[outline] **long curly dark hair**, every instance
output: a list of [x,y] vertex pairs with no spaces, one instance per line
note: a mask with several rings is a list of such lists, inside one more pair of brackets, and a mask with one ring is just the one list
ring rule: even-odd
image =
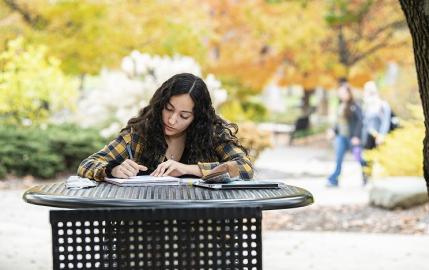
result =
[[[351,88],[347,85],[344,85],[340,87],[342,87],[346,90],[349,96],[349,98],[345,103],[345,108],[343,112],[343,116],[347,119],[349,119],[352,117],[353,113],[353,107],[355,106],[355,102],[353,93]],[[342,100],[341,102],[343,102]]]
[[242,149],[247,155],[248,151],[239,142],[236,134],[238,131],[238,126],[233,123],[228,123],[215,113],[207,86],[201,78],[189,73],[183,73],[175,75],[163,83],[156,91],[150,101],[149,105],[140,110],[138,116],[130,119],[123,130],[129,130],[133,135],[137,135],[143,146],[143,150],[139,159],[143,165],[148,166],[148,172],[153,171],[159,163],[161,158],[165,155],[167,145],[164,134],[162,118],[162,111],[172,96],[184,94],[189,94],[195,104],[193,109],[194,119],[186,131],[186,136],[185,149],[181,160],[187,164],[196,164],[199,162],[214,162],[220,160],[215,151],[215,147],[222,143],[231,142]]

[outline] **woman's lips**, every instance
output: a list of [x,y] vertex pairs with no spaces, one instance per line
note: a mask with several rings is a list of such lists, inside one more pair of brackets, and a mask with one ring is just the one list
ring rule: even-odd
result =
[[175,129],[169,126],[164,124],[164,125],[166,129],[174,131]]

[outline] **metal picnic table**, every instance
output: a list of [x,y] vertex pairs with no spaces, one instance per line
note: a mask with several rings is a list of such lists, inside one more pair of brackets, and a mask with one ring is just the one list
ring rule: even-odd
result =
[[76,210],[51,210],[50,217],[52,229],[54,269],[244,269],[262,269],[262,250],[261,223],[263,210],[286,209],[306,206],[314,202],[311,193],[299,187],[284,185],[277,189],[258,189],[212,190],[189,185],[169,186],[162,185],[158,186],[122,187],[101,181],[96,187],[84,189],[68,189],[63,182],[32,187],[24,193],[23,198],[28,203],[53,207],[70,208]]

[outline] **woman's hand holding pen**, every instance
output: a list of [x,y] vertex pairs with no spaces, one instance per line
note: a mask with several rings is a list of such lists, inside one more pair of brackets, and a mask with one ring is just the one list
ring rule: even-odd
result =
[[112,176],[116,177],[117,178],[128,178],[134,176],[136,176],[140,170],[142,171],[146,171],[147,167],[138,164],[134,161],[130,159],[127,159],[119,165],[113,168],[111,172]]
[[189,166],[191,165],[187,165],[170,159],[158,165],[156,169],[149,175],[154,176],[171,176],[175,177],[190,173]]

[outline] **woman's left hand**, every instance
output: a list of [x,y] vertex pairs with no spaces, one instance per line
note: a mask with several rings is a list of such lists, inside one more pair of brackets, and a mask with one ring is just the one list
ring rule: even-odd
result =
[[188,173],[187,171],[187,167],[188,165],[172,160],[168,160],[164,162],[159,164],[155,170],[149,175],[154,176],[171,176],[175,177],[183,175]]

